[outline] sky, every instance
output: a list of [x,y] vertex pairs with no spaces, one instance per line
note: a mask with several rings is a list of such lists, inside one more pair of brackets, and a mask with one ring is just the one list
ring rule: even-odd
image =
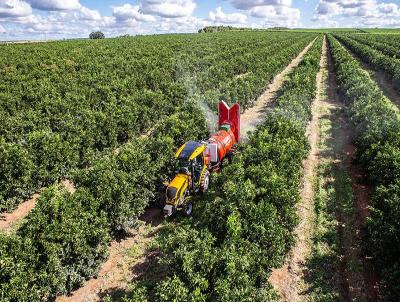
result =
[[47,39],[79,38],[88,37],[89,33],[96,30],[104,32],[107,37],[112,37],[127,34],[133,35],[144,34],[157,34],[183,32],[196,32],[204,26],[221,25],[229,25],[242,27],[267,28],[276,26],[298,28],[345,27],[400,27],[400,0],[257,0],[219,0],[215,1],[203,0],[0,0],[0,40]]

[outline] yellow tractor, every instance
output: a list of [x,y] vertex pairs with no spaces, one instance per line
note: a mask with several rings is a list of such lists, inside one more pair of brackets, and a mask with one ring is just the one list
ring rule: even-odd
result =
[[175,175],[171,182],[164,184],[164,191],[162,198],[163,211],[165,216],[171,216],[177,209],[182,209],[186,215],[190,215],[192,211],[191,195],[204,192],[208,189],[210,181],[210,172],[219,171],[222,167],[224,160],[227,159],[231,161],[234,146],[239,142],[240,132],[240,109],[239,104],[234,104],[231,108],[224,102],[219,102],[219,130],[210,136],[208,140],[200,142],[190,141],[179,148],[175,155]]
[[179,208],[183,209],[183,210],[186,215],[190,215],[192,211],[192,204],[190,200],[192,195],[196,193],[202,193],[208,189],[210,178],[210,173],[208,169],[208,165],[207,156],[205,155],[206,145],[198,142],[190,141],[179,148],[175,155],[175,171],[176,175],[172,181],[166,185],[166,191],[164,199],[164,216],[170,216]]

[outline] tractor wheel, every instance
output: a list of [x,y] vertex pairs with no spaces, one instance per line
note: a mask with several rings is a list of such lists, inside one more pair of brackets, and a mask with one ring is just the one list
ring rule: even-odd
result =
[[229,165],[230,164],[232,164],[233,158],[233,152],[229,151],[231,152],[228,152],[226,157],[227,157]]
[[185,206],[184,211],[184,212],[186,216],[190,216],[192,213],[192,208],[193,210],[191,202],[190,202]]
[[166,203],[166,197],[165,193],[162,193],[160,197],[158,198],[158,202],[156,204],[157,207],[161,209],[164,208],[164,207]]
[[207,191],[209,187],[210,179],[210,174],[208,170],[206,170],[203,174],[202,178],[201,179],[200,188],[200,192],[203,193]]

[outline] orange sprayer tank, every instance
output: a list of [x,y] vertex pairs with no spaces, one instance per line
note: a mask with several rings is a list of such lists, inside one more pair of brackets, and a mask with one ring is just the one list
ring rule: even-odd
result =
[[231,108],[224,102],[219,102],[219,131],[213,134],[207,142],[208,144],[207,149],[208,157],[209,161],[213,164],[221,162],[225,158],[227,154],[239,140],[240,130],[240,108],[238,104],[234,104]]

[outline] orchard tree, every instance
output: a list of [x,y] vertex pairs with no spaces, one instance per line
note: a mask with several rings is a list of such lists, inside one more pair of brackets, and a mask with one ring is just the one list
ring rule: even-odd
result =
[[92,32],[89,36],[90,39],[104,39],[105,37],[104,33],[103,33],[100,31],[94,31],[96,32]]

